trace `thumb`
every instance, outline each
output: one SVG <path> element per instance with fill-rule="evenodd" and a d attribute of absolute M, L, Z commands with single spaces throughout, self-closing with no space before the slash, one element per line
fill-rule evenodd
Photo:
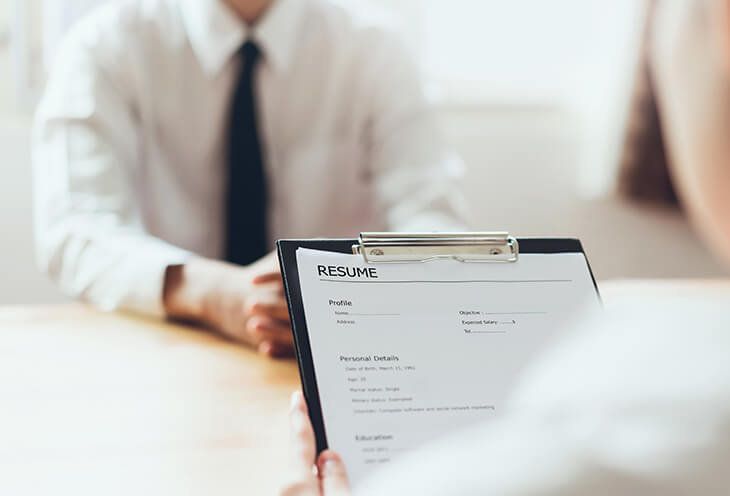
<path fill-rule="evenodd" d="M 346 471 L 342 460 L 338 454 L 330 450 L 326 450 L 319 455 L 318 462 L 318 471 L 321 483 L 323 496 L 345 496 L 350 495 L 350 489 Z"/>

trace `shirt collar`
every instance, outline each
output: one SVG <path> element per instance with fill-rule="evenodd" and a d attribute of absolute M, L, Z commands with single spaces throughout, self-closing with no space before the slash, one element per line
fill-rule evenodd
<path fill-rule="evenodd" d="M 249 27 L 221 0 L 180 0 L 184 25 L 194 51 L 206 73 L 210 75 L 218 74 L 249 37 L 257 42 L 267 64 L 281 70 L 288 66 L 296 43 L 297 27 L 301 14 L 302 0 L 275 0 L 255 26 Z"/>

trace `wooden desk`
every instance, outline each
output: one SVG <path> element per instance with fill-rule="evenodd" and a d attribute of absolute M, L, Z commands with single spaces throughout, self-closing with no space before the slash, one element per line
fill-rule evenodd
<path fill-rule="evenodd" d="M 289 394 L 300 386 L 294 361 L 273 361 L 199 331 L 124 315 L 106 314 L 81 305 L 41 307 L 0 307 L 0 495 L 40 494 L 107 495 L 274 495 L 281 479 L 279 471 L 286 464 L 287 416 Z M 725 292 L 730 300 L 730 281 L 679 282 L 675 281 L 619 281 L 600 285 L 606 307 L 645 294 L 695 293 L 699 291 Z"/>
<path fill-rule="evenodd" d="M 274 494 L 280 480 L 279 469 L 287 462 L 287 412 L 290 393 L 299 388 L 298 372 L 294 361 L 273 361 L 200 331 L 128 316 L 103 313 L 81 305 L 0 308 L 0 495 L 54 495 L 257 495 Z"/>

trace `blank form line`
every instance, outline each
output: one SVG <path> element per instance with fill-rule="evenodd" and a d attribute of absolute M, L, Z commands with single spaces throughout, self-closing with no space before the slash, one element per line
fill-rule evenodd
<path fill-rule="evenodd" d="M 487 315 L 540 315 L 544 315 L 548 313 L 549 312 L 541 312 L 482 312 L 482 314 Z"/>
<path fill-rule="evenodd" d="M 438 284 L 452 284 L 475 283 L 569 283 L 574 281 L 570 279 L 556 279 L 552 280 L 548 279 L 532 280 L 395 280 L 391 281 L 377 280 L 356 280 L 320 278 L 320 282 L 348 283 L 357 284 L 425 284 L 429 283 Z"/>
<path fill-rule="evenodd" d="M 353 316 L 399 316 L 402 314 L 398 313 L 349 313 L 346 315 Z"/>
<path fill-rule="evenodd" d="M 498 331 L 494 330 L 496 331 L 471 331 L 467 334 L 483 333 L 488 334 L 502 334 L 508 332 L 506 331 Z"/>

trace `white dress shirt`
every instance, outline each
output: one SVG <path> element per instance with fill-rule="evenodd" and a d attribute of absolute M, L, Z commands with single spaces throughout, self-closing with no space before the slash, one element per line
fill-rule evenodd
<path fill-rule="evenodd" d="M 528 496 L 639 495 L 645 496 L 722 495 L 730 494 L 730 366 L 730 306 L 727 298 L 710 293 L 657 298 L 647 296 L 571 325 L 553 348 L 530 367 L 499 418 L 437 442 L 393 464 L 354 491 L 356 495 L 398 496 L 407 494 L 463 496 L 472 495 Z"/>
<path fill-rule="evenodd" d="M 272 238 L 310 236 L 353 236 L 367 230 L 443 230 L 461 228 L 459 199 L 450 184 L 460 170 L 460 161 L 444 151 L 425 98 L 418 71 L 388 21 L 326 0 L 276 0 L 253 30 L 244 25 L 221 0 L 131 0 L 107 4 L 75 26 L 60 48 L 37 117 L 34 141 L 34 159 L 37 245 L 40 263 L 68 293 L 88 300 L 105 309 L 123 308 L 162 315 L 161 293 L 166 266 L 183 262 L 190 252 L 219 259 L 224 252 L 226 155 L 229 105 L 240 67 L 236 53 L 248 37 L 258 42 L 263 55 L 256 77 L 260 130 L 270 190 L 269 230 Z"/>

